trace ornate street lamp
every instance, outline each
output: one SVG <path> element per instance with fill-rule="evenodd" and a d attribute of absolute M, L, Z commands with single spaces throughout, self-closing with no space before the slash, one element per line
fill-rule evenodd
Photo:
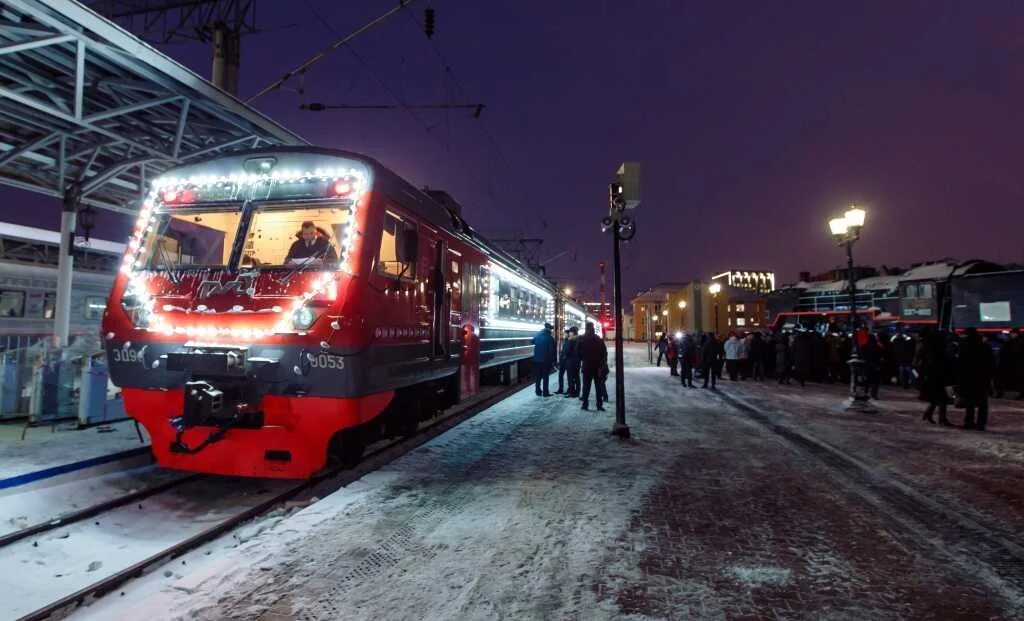
<path fill-rule="evenodd" d="M 851 356 L 848 362 L 850 369 L 850 399 L 846 409 L 850 411 L 869 412 L 876 411 L 869 403 L 869 396 L 863 376 L 864 361 L 859 358 L 856 330 L 856 282 L 852 250 L 854 244 L 859 238 L 866 219 L 866 211 L 855 206 L 851 206 L 842 217 L 832 218 L 829 222 L 830 231 L 839 246 L 846 248 L 849 284 L 849 320 L 851 335 Z"/>
<path fill-rule="evenodd" d="M 718 295 L 721 291 L 722 288 L 720 283 L 715 282 L 709 285 L 708 289 L 712 296 L 714 301 L 715 328 L 716 338 L 719 332 L 719 324 L 718 301 Z"/>
<path fill-rule="evenodd" d="M 684 300 L 679 300 L 677 305 L 680 310 L 680 328 L 681 330 L 685 329 L 684 312 L 687 306 L 687 302 Z"/>

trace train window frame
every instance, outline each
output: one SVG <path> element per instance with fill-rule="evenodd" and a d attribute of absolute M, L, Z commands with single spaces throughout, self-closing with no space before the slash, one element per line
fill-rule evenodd
<path fill-rule="evenodd" d="M 20 306 L 19 311 L 15 314 L 0 314 L 0 317 L 7 318 L 21 318 L 25 317 L 26 298 L 27 299 L 26 291 L 14 289 L 0 289 L 0 308 L 4 303 L 4 298 L 9 295 L 15 295 L 20 296 Z"/>
<path fill-rule="evenodd" d="M 417 271 L 419 240 L 419 230 L 415 222 L 390 209 L 385 209 L 384 216 L 381 226 L 381 235 L 374 268 L 379 275 L 394 280 L 412 282 L 416 281 Z M 385 239 L 389 232 L 389 226 L 390 222 L 394 222 L 394 240 L 391 245 L 394 249 L 394 259 L 386 259 L 381 255 L 385 250 Z M 388 269 L 388 263 L 401 265 L 401 270 L 397 273 Z M 402 261 L 400 256 L 405 255 L 407 259 L 409 250 L 414 253 L 410 261 Z M 413 236 L 414 242 L 406 241 L 409 234 Z"/>

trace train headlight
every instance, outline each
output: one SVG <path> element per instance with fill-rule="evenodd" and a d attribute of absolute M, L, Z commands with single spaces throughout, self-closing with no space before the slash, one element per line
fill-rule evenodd
<path fill-rule="evenodd" d="M 138 306 L 132 312 L 132 316 L 135 326 L 139 328 L 145 328 L 149 327 L 151 314 L 149 310 L 142 306 Z"/>
<path fill-rule="evenodd" d="M 293 312 L 292 319 L 293 327 L 298 330 L 306 330 L 312 325 L 316 318 L 316 315 L 312 309 L 306 306 L 302 306 Z"/>
<path fill-rule="evenodd" d="M 149 326 L 151 313 L 149 308 L 136 296 L 126 292 L 122 297 L 121 302 L 122 306 L 131 319 L 135 327 L 142 328 L 146 328 Z"/>

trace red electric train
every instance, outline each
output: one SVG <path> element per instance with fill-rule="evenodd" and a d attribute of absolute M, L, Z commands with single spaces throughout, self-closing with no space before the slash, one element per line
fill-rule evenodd
<path fill-rule="evenodd" d="M 360 154 L 305 147 L 246 152 L 174 169 L 153 182 L 108 301 L 102 328 L 113 380 L 122 390 L 127 413 L 147 428 L 158 464 L 175 469 L 258 477 L 305 478 L 324 467 L 329 458 L 352 464 L 374 438 L 414 433 L 419 422 L 475 391 L 480 373 L 513 377 L 532 354 L 531 337 L 545 323 L 567 314 L 554 286 L 475 234 L 462 218 L 458 204 L 443 192 L 417 189 L 377 162 Z"/>

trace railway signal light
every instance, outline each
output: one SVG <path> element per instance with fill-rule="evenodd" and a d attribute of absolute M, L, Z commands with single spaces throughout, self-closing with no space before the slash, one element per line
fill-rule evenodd
<path fill-rule="evenodd" d="M 424 32 L 428 38 L 432 38 L 435 31 L 435 10 L 432 8 L 426 8 L 424 12 Z"/>

